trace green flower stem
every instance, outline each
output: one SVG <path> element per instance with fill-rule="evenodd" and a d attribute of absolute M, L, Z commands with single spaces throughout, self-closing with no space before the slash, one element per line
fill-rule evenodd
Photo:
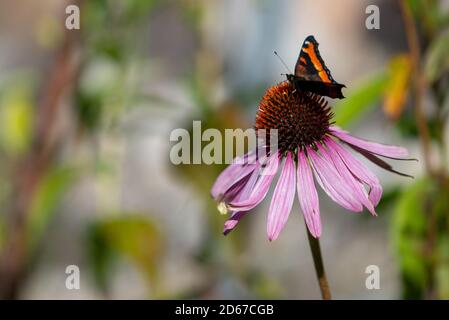
<path fill-rule="evenodd" d="M 324 268 L 323 261 L 320 248 L 319 240 L 313 237 L 309 231 L 307 227 L 306 228 L 310 247 L 312 255 L 314 261 L 314 265 L 317 276 L 320 289 L 323 300 L 331 300 L 331 294 L 327 279 Z"/>

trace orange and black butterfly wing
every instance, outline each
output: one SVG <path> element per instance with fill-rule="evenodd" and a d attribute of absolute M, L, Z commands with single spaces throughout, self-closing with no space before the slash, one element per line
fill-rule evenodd
<path fill-rule="evenodd" d="M 332 98 L 344 98 L 341 89 L 345 86 L 336 82 L 331 75 L 331 74 L 320 55 L 317 42 L 313 36 L 308 36 L 305 40 L 303 44 L 295 67 L 294 82 L 300 89 L 305 90 L 319 94 L 328 96 Z"/>
<path fill-rule="evenodd" d="M 323 96 L 327 96 L 331 98 L 338 98 L 340 99 L 345 98 L 342 93 L 342 88 L 346 86 L 338 83 L 327 83 L 319 81 L 314 81 L 302 80 L 296 77 L 292 81 L 293 85 L 298 89 L 302 91 L 307 91 Z"/>

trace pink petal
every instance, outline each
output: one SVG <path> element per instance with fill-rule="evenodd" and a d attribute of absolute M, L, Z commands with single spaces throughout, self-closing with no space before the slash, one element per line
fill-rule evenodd
<path fill-rule="evenodd" d="M 230 202 L 238 198 L 244 188 L 249 180 L 251 176 L 251 174 L 241 179 L 233 185 L 223 194 L 219 195 L 219 196 L 216 200 L 219 202 L 226 202 L 224 203 Z M 253 172 L 257 170 L 255 168 L 255 170 Z"/>
<path fill-rule="evenodd" d="M 397 146 L 380 144 L 378 143 L 365 140 L 355 137 L 351 135 L 346 131 L 336 126 L 330 126 L 330 130 L 332 135 L 338 138 L 347 143 L 366 150 L 372 153 L 382 156 L 386 157 L 399 159 L 404 158 L 408 156 L 408 152 L 405 148 Z"/>
<path fill-rule="evenodd" d="M 232 163 L 224 170 L 221 173 L 217 178 L 213 186 L 212 185 L 211 193 L 212 197 L 216 200 L 220 200 L 220 197 L 237 182 L 246 177 L 256 168 L 256 164 L 244 164 Z"/>
<path fill-rule="evenodd" d="M 268 239 L 271 241 L 276 239 L 284 227 L 288 219 L 293 204 L 296 185 L 295 164 L 293 158 L 292 153 L 288 151 L 284 167 L 282 171 L 278 182 L 276 186 L 270 206 L 268 216 L 267 229 Z"/>
<path fill-rule="evenodd" d="M 359 212 L 363 210 L 363 207 L 358 200 L 356 200 L 352 194 L 353 190 L 346 184 L 336 170 L 331 160 L 326 157 L 318 155 L 313 149 L 307 147 L 307 152 L 308 156 L 311 161 L 315 176 L 322 189 L 327 193 L 330 198 L 345 208 L 355 212 Z"/>
<path fill-rule="evenodd" d="M 259 172 L 258 167 L 251 175 L 248 181 L 243 188 L 240 193 L 236 198 L 236 200 L 240 201 L 245 200 L 249 197 L 257 181 L 259 174 Z M 226 235 L 227 234 L 231 231 L 233 230 L 240 220 L 247 212 L 248 211 L 234 211 L 231 216 L 225 223 L 224 229 L 223 233 Z"/>
<path fill-rule="evenodd" d="M 238 223 L 245 214 L 246 216 L 247 211 L 238 211 L 233 214 L 230 219 L 229 219 L 225 222 L 224 227 L 223 234 L 226 235 L 232 231 L 237 225 Z"/>
<path fill-rule="evenodd" d="M 319 200 L 316 188 L 314 183 L 312 171 L 306 157 L 302 151 L 298 151 L 297 185 L 297 189 L 299 201 L 307 226 L 311 234 L 316 238 L 320 237 L 322 229 L 320 218 L 319 204 Z"/>
<path fill-rule="evenodd" d="M 254 187 L 250 195 L 246 200 L 238 201 L 233 201 L 227 204 L 229 209 L 235 211 L 246 211 L 250 210 L 259 204 L 265 197 L 268 192 L 269 188 L 274 177 L 276 173 L 279 161 L 279 154 L 273 154 L 268 160 L 266 166 L 261 170 L 259 178 Z"/>
<path fill-rule="evenodd" d="M 342 183 L 346 184 L 353 192 L 353 196 L 355 197 L 357 201 L 366 207 L 373 215 L 377 215 L 374 209 L 373 205 L 368 198 L 367 193 L 363 185 L 360 181 L 356 180 L 347 167 L 336 151 L 329 147 L 328 149 L 324 148 L 321 144 L 316 144 L 323 155 L 323 157 L 328 157 L 333 163 L 337 171 L 340 175 L 342 179 Z"/>
<path fill-rule="evenodd" d="M 369 198 L 373 205 L 377 206 L 381 198 L 383 190 L 378 178 L 361 162 L 348 151 L 328 136 L 325 140 L 327 146 L 337 152 L 348 168 L 352 173 L 355 176 L 370 187 Z"/>

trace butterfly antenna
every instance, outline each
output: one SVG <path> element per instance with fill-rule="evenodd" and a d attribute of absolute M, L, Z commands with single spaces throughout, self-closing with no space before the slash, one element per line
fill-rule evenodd
<path fill-rule="evenodd" d="M 289 73 L 292 73 L 290 69 L 289 69 L 287 65 L 277 52 L 278 51 L 274 51 L 274 53 L 279 59 L 283 65 Z"/>

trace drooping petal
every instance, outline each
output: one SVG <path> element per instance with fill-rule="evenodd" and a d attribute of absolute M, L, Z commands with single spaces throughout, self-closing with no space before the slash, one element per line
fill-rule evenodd
<path fill-rule="evenodd" d="M 219 196 L 216 200 L 219 202 L 226 202 L 224 203 L 230 202 L 238 198 L 247 184 L 252 174 L 249 174 L 234 184 L 223 194 Z M 255 168 L 255 170 L 253 172 L 257 170 Z"/>
<path fill-rule="evenodd" d="M 320 217 L 319 204 L 319 200 L 316 188 L 314 183 L 312 171 L 304 153 L 298 150 L 297 186 L 297 191 L 300 205 L 308 228 L 313 237 L 317 238 L 320 237 L 322 229 Z"/>
<path fill-rule="evenodd" d="M 211 195 L 215 200 L 219 200 L 222 195 L 226 193 L 231 187 L 242 179 L 246 177 L 253 172 L 257 165 L 253 163 L 251 164 L 246 164 L 232 163 L 224 170 L 221 173 L 217 178 L 211 190 Z"/>
<path fill-rule="evenodd" d="M 243 216 L 246 215 L 247 211 L 239 211 L 232 214 L 231 218 L 230 218 L 225 222 L 224 227 L 223 234 L 226 235 L 230 233 L 237 225 Z"/>
<path fill-rule="evenodd" d="M 414 178 L 413 176 L 400 172 L 394 169 L 391 165 L 380 158 L 376 155 L 364 149 L 355 146 L 350 144 L 348 144 L 352 149 L 356 151 L 375 164 L 384 169 L 388 171 L 405 177 Z M 417 160 L 415 159 L 402 159 L 405 160 Z"/>
<path fill-rule="evenodd" d="M 331 134 L 345 142 L 375 154 L 386 157 L 396 159 L 402 159 L 408 156 L 408 152 L 405 148 L 397 146 L 391 145 L 386 145 L 374 142 L 369 141 L 355 137 L 351 135 L 346 131 L 342 129 L 337 126 L 330 126 Z"/>
<path fill-rule="evenodd" d="M 276 174 L 279 162 L 279 154 L 274 154 L 268 158 L 266 166 L 261 170 L 259 177 L 250 195 L 247 199 L 240 201 L 233 201 L 227 204 L 229 209 L 235 211 L 246 211 L 250 210 L 259 204 L 265 197 L 268 192 L 270 186 L 273 179 Z"/>
<path fill-rule="evenodd" d="M 363 207 L 359 201 L 352 195 L 352 190 L 343 180 L 336 170 L 331 160 L 326 157 L 318 155 L 315 150 L 307 147 L 307 155 L 311 161 L 313 170 L 316 178 L 322 189 L 327 193 L 330 198 L 343 207 L 351 211 L 358 212 L 362 211 Z"/>
<path fill-rule="evenodd" d="M 317 144 L 320 151 L 323 155 L 323 157 L 326 157 L 332 161 L 337 171 L 340 175 L 342 179 L 342 183 L 344 183 L 352 189 L 353 195 L 359 203 L 363 205 L 375 216 L 377 216 L 373 205 L 369 199 L 366 191 L 362 183 L 354 177 L 336 151 L 332 148 L 328 146 L 328 149 L 324 148 L 321 144 Z"/>
<path fill-rule="evenodd" d="M 336 151 L 348 168 L 352 173 L 358 179 L 368 185 L 370 189 L 369 194 L 369 198 L 373 205 L 377 206 L 381 198 L 383 190 L 379 180 L 376 175 L 371 172 L 366 166 L 342 146 L 340 145 L 331 138 L 325 138 L 326 145 Z"/>
<path fill-rule="evenodd" d="M 251 193 L 256 183 L 259 176 L 259 168 L 257 168 L 251 175 L 249 179 L 239 194 L 236 198 L 236 200 L 241 201 L 247 199 Z M 234 211 L 231 216 L 225 223 L 224 229 L 223 233 L 226 235 L 227 234 L 235 228 L 235 227 L 243 216 L 248 212 L 246 211 Z"/>
<path fill-rule="evenodd" d="M 276 239 L 284 227 L 287 221 L 293 204 L 296 185 L 295 163 L 291 152 L 289 151 L 286 157 L 285 163 L 278 182 L 275 188 L 272 200 L 270 204 L 268 216 L 267 229 L 268 239 L 271 241 Z"/>

